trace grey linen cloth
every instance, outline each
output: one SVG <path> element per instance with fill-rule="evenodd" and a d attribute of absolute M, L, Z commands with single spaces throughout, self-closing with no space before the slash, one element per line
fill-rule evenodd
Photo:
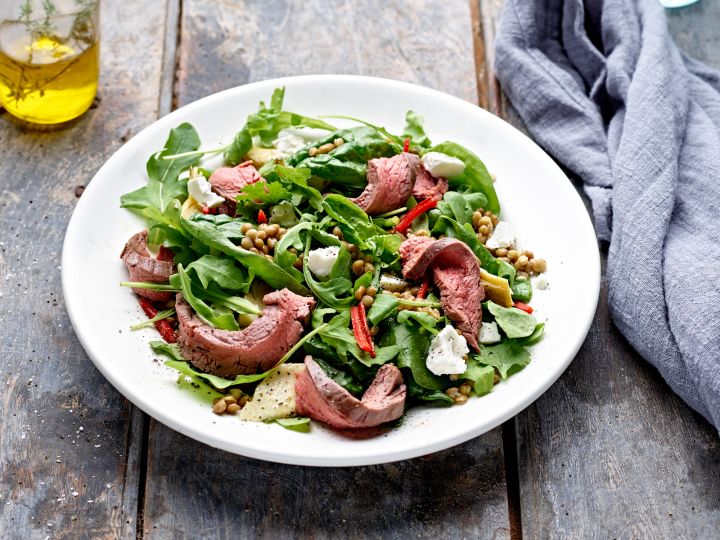
<path fill-rule="evenodd" d="M 500 82 L 534 138 L 565 167 L 581 179 L 592 204 L 598 239 L 609 242 L 607 277 L 609 305 L 613 320 L 635 349 L 658 369 L 675 392 L 716 426 L 720 428 L 720 73 L 681 54 L 669 35 L 663 11 L 656 0 L 507 0 L 496 44 L 496 71 Z"/>

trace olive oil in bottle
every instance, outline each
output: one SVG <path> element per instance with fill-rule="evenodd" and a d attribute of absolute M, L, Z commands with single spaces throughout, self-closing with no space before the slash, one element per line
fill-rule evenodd
<path fill-rule="evenodd" d="M 31 21 L 6 21 L 0 24 L 0 105 L 15 117 L 36 124 L 57 124 L 76 118 L 86 111 L 91 105 L 97 90 L 99 70 L 99 45 L 96 30 L 96 13 L 76 13 L 54 17 L 49 24 L 38 24 Z"/>

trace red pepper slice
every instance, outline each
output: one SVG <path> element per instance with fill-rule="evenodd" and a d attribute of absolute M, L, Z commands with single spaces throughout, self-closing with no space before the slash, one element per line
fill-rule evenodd
<path fill-rule="evenodd" d="M 516 301 L 513 305 L 514 307 L 523 311 L 529 314 L 532 314 L 534 310 L 533 309 L 532 307 L 524 303 Z"/>
<path fill-rule="evenodd" d="M 257 218 L 258 224 L 263 224 L 269 222 L 265 213 L 261 208 L 258 212 L 258 214 Z"/>
<path fill-rule="evenodd" d="M 410 138 L 406 138 L 404 141 L 403 152 L 409 152 L 410 146 Z"/>
<path fill-rule="evenodd" d="M 352 307 L 350 311 L 351 315 L 351 322 L 355 339 L 360 349 L 370 354 L 373 359 L 376 355 L 374 345 L 367 322 L 364 304 L 361 303 Z"/>
<path fill-rule="evenodd" d="M 436 207 L 438 201 L 428 198 L 419 203 L 404 216 L 395 228 L 395 232 L 404 233 L 416 218 L 429 210 Z"/>
<path fill-rule="evenodd" d="M 427 275 L 425 275 L 423 281 L 423 282 L 417 294 L 417 298 L 423 299 L 426 297 L 429 287 L 429 280 Z"/>
<path fill-rule="evenodd" d="M 154 323 L 155 327 L 163 339 L 168 343 L 175 343 L 178 341 L 174 330 L 167 320 L 163 319 Z M 152 303 L 145 298 L 140 297 L 138 301 L 140 306 L 148 317 L 148 318 L 152 318 L 157 315 L 158 311 Z"/>

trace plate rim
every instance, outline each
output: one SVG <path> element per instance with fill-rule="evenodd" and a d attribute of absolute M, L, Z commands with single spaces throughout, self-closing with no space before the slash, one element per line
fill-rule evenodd
<path fill-rule="evenodd" d="M 82 331 L 78 331 L 78 299 L 68 294 L 70 283 L 69 269 L 73 265 L 69 258 L 69 248 L 79 217 L 78 208 L 84 208 L 82 197 L 73 211 L 65 232 L 61 258 L 61 281 L 65 306 L 74 331 L 87 355 L 106 380 L 129 401 L 148 415 L 176 431 L 195 440 L 216 448 L 236 454 L 266 461 L 295 465 L 330 467 L 361 466 L 388 463 L 417 457 L 452 447 L 488 432 L 513 417 L 533 403 L 553 385 L 575 358 L 586 339 L 597 312 L 601 283 L 600 251 L 597 243 L 592 251 L 593 261 L 584 261 L 587 271 L 586 286 L 592 287 L 591 295 L 594 299 L 592 313 L 584 322 L 566 359 L 558 363 L 552 375 L 490 421 L 483 422 L 455 436 L 439 438 L 432 442 L 396 452 L 371 452 L 360 458 L 356 456 L 338 456 L 322 462 L 313 461 L 312 456 L 277 451 L 272 448 L 261 450 L 247 446 L 239 447 L 211 434 L 203 433 L 180 421 L 135 392 L 120 380 L 115 378 L 97 357 Z M 465 107 L 470 106 L 493 122 L 500 122 L 531 144 L 567 182 L 571 183 L 567 176 L 551 156 L 544 151 L 536 142 L 506 121 L 473 103 L 458 97 L 414 83 L 370 76 L 338 74 L 313 74 L 267 79 L 233 87 L 201 98 L 155 120 L 114 151 L 96 172 L 86 187 L 86 191 L 96 189 L 95 179 L 111 168 L 133 142 L 148 132 L 159 129 L 158 124 L 171 124 L 174 120 L 225 96 L 253 87 L 282 86 L 294 82 L 340 81 L 411 89 L 439 100 L 459 102 Z M 583 226 L 588 227 L 595 237 L 592 221 L 579 193 L 573 189 L 576 202 L 585 209 Z"/>

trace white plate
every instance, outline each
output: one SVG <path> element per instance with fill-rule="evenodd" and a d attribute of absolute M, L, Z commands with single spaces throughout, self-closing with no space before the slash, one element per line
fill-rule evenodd
<path fill-rule="evenodd" d="M 62 282 L 66 305 L 75 330 L 87 353 L 101 372 L 125 397 L 160 422 L 201 442 L 238 454 L 276 462 L 321 466 L 367 465 L 415 457 L 459 444 L 490 430 L 528 406 L 550 386 L 567 367 L 585 339 L 595 311 L 600 285 L 599 255 L 593 228 L 583 203 L 564 173 L 537 145 L 507 123 L 468 102 L 423 87 L 382 79 L 350 76 L 322 75 L 269 80 L 231 89 L 194 102 L 153 123 L 117 151 L 97 173 L 80 200 L 67 229 L 62 256 Z M 310 435 L 290 431 L 279 426 L 242 422 L 231 416 L 218 417 L 195 396 L 176 387 L 177 373 L 155 360 L 147 342 L 158 337 L 153 329 L 131 332 L 128 327 L 144 318 L 131 291 L 117 285 L 128 277 L 119 255 L 126 240 L 143 226 L 140 220 L 119 207 L 120 196 L 145 184 L 145 164 L 150 154 L 162 147 L 170 129 L 184 121 L 194 124 L 206 149 L 228 142 L 261 100 L 267 100 L 275 87 L 286 85 L 286 109 L 309 115 L 338 114 L 353 115 L 401 133 L 407 108 L 422 114 L 428 134 L 433 141 L 454 140 L 476 152 L 497 176 L 496 188 L 503 208 L 503 218 L 513 223 L 523 246 L 548 260 L 548 290 L 536 291 L 532 303 L 540 320 L 547 321 L 545 338 L 532 351 L 533 360 L 525 369 L 498 385 L 490 395 L 450 408 L 418 408 L 410 410 L 402 426 L 374 439 L 350 441 L 314 422 Z M 217 158 L 206 161 L 211 168 L 220 164 Z"/>

